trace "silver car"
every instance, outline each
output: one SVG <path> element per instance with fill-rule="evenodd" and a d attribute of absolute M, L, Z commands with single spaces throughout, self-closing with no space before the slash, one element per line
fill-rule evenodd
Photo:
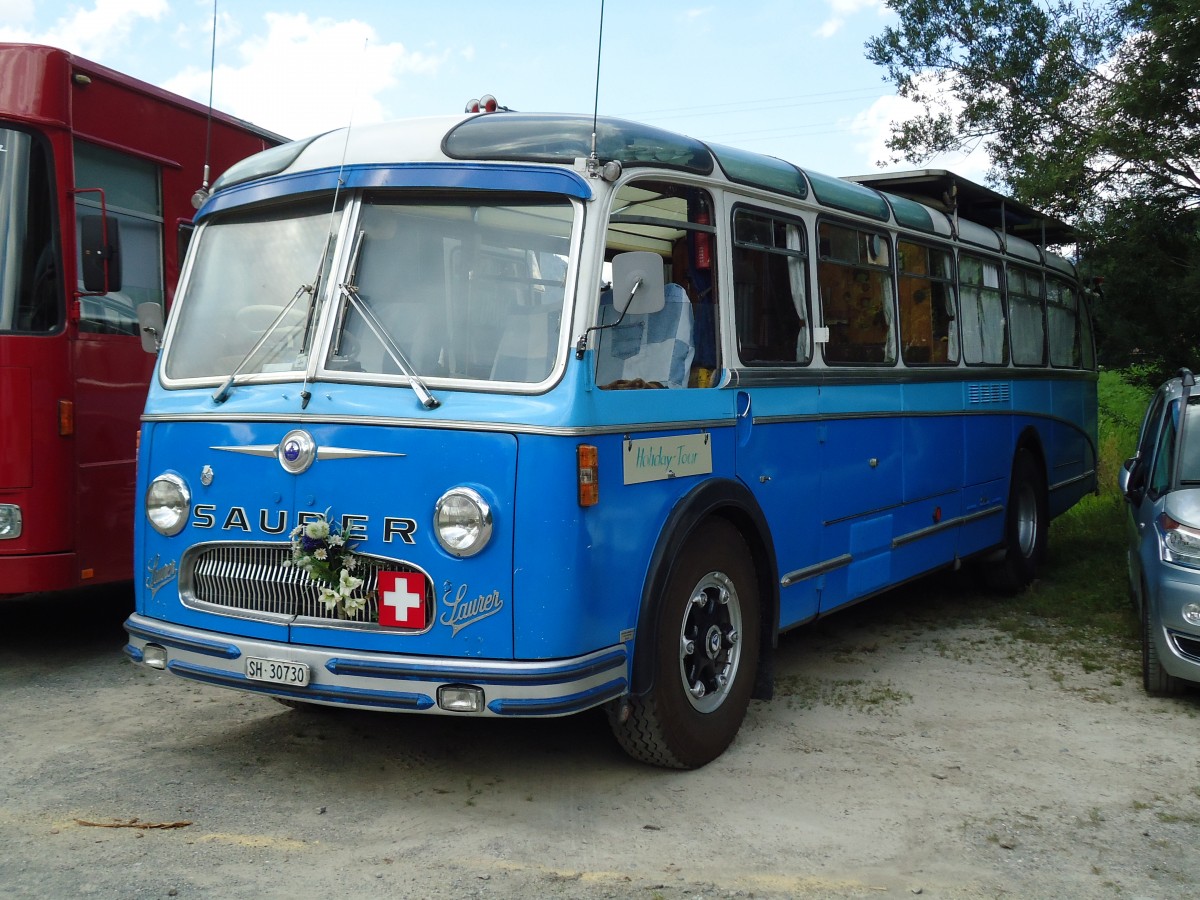
<path fill-rule="evenodd" d="M 1174 694 L 1200 681 L 1200 394 L 1191 371 L 1184 369 L 1155 392 L 1143 422 L 1135 455 L 1124 462 L 1118 483 L 1127 500 L 1128 562 L 1131 596 L 1140 615 L 1143 681 L 1148 694 Z"/>

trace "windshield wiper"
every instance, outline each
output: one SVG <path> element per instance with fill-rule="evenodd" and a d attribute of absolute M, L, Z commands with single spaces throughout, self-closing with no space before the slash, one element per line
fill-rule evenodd
<path fill-rule="evenodd" d="M 314 294 L 314 285 L 301 284 L 288 303 L 283 306 L 275 318 L 265 330 L 263 334 L 245 355 L 218 390 L 213 393 L 212 398 L 215 403 L 223 403 L 228 397 L 235 382 L 236 377 L 273 334 L 281 323 L 296 304 L 300 297 L 305 293 Z M 312 305 L 310 300 L 310 309 Z"/>
<path fill-rule="evenodd" d="M 355 286 L 350 284 L 339 284 L 339 290 L 345 301 L 355 309 L 370 330 L 379 341 L 388 355 L 400 370 L 407 378 L 423 407 L 431 410 L 440 407 L 440 402 L 431 393 L 399 347 L 388 333 L 386 328 L 373 311 L 360 297 Z M 335 337 L 335 341 L 340 341 L 340 334 Z"/>

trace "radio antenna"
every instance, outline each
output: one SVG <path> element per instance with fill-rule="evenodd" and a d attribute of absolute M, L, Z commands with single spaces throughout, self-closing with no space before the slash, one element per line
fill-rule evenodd
<path fill-rule="evenodd" d="M 351 102 L 343 144 L 341 160 L 339 164 L 329 219 L 329 227 L 324 246 L 312 284 L 308 288 L 311 294 L 304 338 L 305 345 L 309 344 L 321 288 L 321 280 L 335 235 L 335 225 L 337 221 L 338 203 L 344 184 L 344 177 L 349 143 L 353 126 L 356 96 Z M 310 380 L 315 376 L 316 360 L 311 352 L 300 390 L 301 410 L 306 409 L 311 397 L 311 392 L 308 388 Z M 363 53 L 364 57 L 368 46 L 368 39 L 364 39 Z"/>
<path fill-rule="evenodd" d="M 600 71 L 602 50 L 604 15 L 604 0 L 600 1 L 600 19 L 597 52 L 596 74 L 594 96 L 593 128 L 591 135 L 591 151 L 590 160 L 597 161 L 597 131 L 598 109 L 598 98 L 600 83 Z"/>
<path fill-rule="evenodd" d="M 210 194 L 209 188 L 211 139 L 213 112 L 213 89 L 215 78 L 215 48 L 217 32 L 217 0 L 213 0 L 213 13 L 211 47 L 210 64 L 210 87 L 209 94 L 202 185 L 193 195 L 192 200 L 193 207 L 198 210 L 207 200 Z"/>

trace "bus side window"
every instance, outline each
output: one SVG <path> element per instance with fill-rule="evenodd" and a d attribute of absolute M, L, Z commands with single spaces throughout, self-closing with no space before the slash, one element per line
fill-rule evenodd
<path fill-rule="evenodd" d="M 745 364 L 805 364 L 811 359 L 805 231 L 802 223 L 748 210 L 737 210 L 734 216 L 734 247 L 733 251 L 734 303 L 740 359 Z"/>
<path fill-rule="evenodd" d="M 617 325 L 610 295 L 602 288 L 598 324 L 605 327 L 596 332 L 596 382 L 602 389 L 661 387 L 707 387 L 713 383 L 718 361 L 716 314 L 716 244 L 712 198 L 706 190 L 648 178 L 623 184 L 614 198 L 606 238 L 606 260 L 628 250 L 650 250 L 663 258 L 666 303 L 660 312 L 644 316 L 629 314 Z"/>
<path fill-rule="evenodd" d="M 958 360 L 958 342 L 951 256 L 948 251 L 900 240 L 897 253 L 899 274 L 898 293 L 899 297 L 902 357 L 906 365 L 937 364 L 955 364 Z"/>
<path fill-rule="evenodd" d="M 3 152 L 5 181 L 0 191 L 0 235 L 4 235 L 13 243 L 0 265 L 0 331 L 45 332 L 54 330 L 61 325 L 63 302 L 54 219 L 55 207 L 51 182 L 53 167 L 49 149 L 45 142 L 21 131 L 0 129 L 0 148 Z"/>
<path fill-rule="evenodd" d="M 108 217 L 119 225 L 122 247 L 122 284 L 120 290 L 103 295 L 81 298 L 79 328 L 81 332 L 139 335 L 136 307 L 145 302 L 164 303 L 163 250 L 163 218 L 159 171 L 154 164 L 105 148 L 77 141 L 75 145 L 76 188 L 99 188 L 104 191 Z M 100 202 L 95 194 L 82 190 L 76 197 L 76 247 L 83 246 L 82 220 L 100 213 Z"/>
<path fill-rule="evenodd" d="M 1045 320 L 1041 275 L 1033 270 L 1011 265 L 1006 267 L 1007 290 L 1011 323 L 1011 336 L 1013 348 L 1013 361 L 1015 365 L 1045 365 Z"/>
<path fill-rule="evenodd" d="M 1077 368 L 1081 365 L 1078 298 L 1074 290 L 1067 284 L 1055 278 L 1048 278 L 1047 283 L 1047 317 L 1050 364 L 1055 367 Z"/>
<path fill-rule="evenodd" d="M 895 360 L 893 293 L 889 255 L 889 240 L 886 234 L 824 222 L 817 225 L 821 256 L 818 266 L 818 278 L 824 321 L 830 335 L 824 350 L 826 363 L 835 364 L 891 363 Z"/>
<path fill-rule="evenodd" d="M 963 355 L 967 365 L 1004 365 L 1008 362 L 1006 323 L 1000 288 L 1000 270 L 998 262 L 964 253 L 960 255 L 959 270 Z"/>

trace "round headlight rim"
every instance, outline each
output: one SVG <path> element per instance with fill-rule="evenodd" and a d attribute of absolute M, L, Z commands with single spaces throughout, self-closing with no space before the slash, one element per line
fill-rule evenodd
<path fill-rule="evenodd" d="M 435 503 L 433 514 L 433 530 L 439 546 L 452 557 L 463 559 L 477 555 L 489 544 L 494 530 L 494 519 L 491 509 L 491 505 L 477 489 L 464 485 L 459 485 L 444 492 Z M 467 500 L 477 512 L 479 521 L 479 531 L 474 541 L 467 547 L 455 546 L 444 537 L 442 524 L 439 520 L 445 504 L 450 498 L 459 498 Z"/>
<path fill-rule="evenodd" d="M 180 533 L 186 526 L 189 519 L 192 502 L 192 496 L 191 491 L 185 479 L 173 472 L 168 471 L 158 475 L 149 481 L 143 500 L 144 513 L 148 522 L 155 531 L 166 537 L 171 537 Z M 162 527 L 150 514 L 151 494 L 154 489 L 155 485 L 163 482 L 172 485 L 178 490 L 181 500 L 181 510 L 177 520 L 168 527 Z"/>

